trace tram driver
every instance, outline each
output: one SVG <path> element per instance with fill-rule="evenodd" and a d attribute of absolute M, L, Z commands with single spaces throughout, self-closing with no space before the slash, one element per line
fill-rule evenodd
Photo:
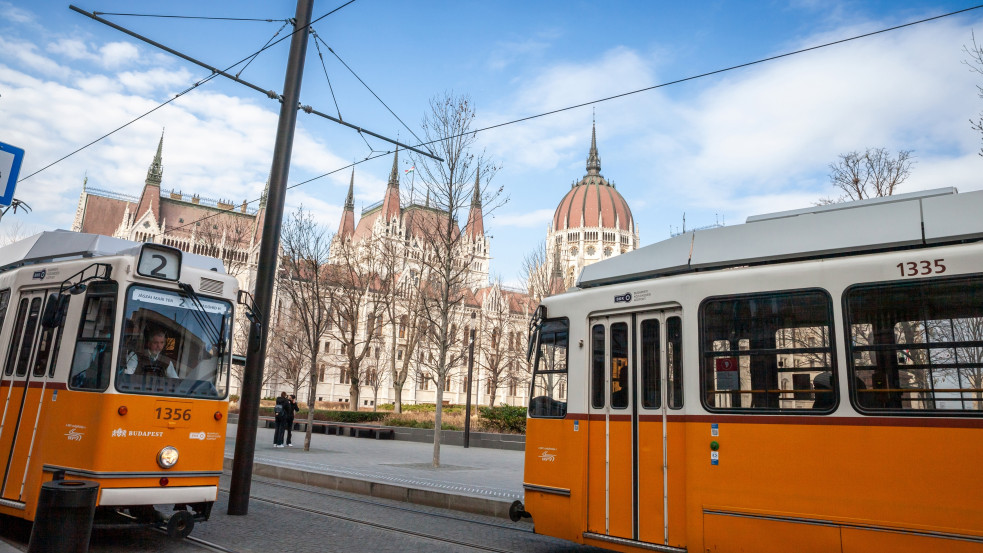
<path fill-rule="evenodd" d="M 166 376 L 173 378 L 179 378 L 173 360 L 162 353 L 166 340 L 165 331 L 157 329 L 150 332 L 144 351 L 131 351 L 127 356 L 125 374 L 134 374 L 139 370 L 139 375 Z"/>

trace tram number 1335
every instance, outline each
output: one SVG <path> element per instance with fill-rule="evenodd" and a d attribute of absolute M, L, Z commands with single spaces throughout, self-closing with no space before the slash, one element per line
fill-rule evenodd
<path fill-rule="evenodd" d="M 946 272 L 945 259 L 936 259 L 931 261 L 927 260 L 921 260 L 898 263 L 896 266 L 899 270 L 902 277 L 925 276 L 933 274 L 940 274 Z"/>

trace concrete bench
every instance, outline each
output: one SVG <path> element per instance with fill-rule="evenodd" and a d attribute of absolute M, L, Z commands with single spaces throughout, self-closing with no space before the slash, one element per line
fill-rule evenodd
<path fill-rule="evenodd" d="M 395 439 L 395 432 L 393 428 L 370 425 L 351 424 L 323 421 L 315 421 L 312 425 L 312 432 L 333 435 L 382 439 Z M 295 419 L 293 426 L 293 431 L 306 431 L 308 421 Z M 260 419 L 264 424 L 266 428 L 275 428 L 275 417 L 261 416 Z"/>
<path fill-rule="evenodd" d="M 379 439 L 395 439 L 395 433 L 392 428 L 370 425 L 337 424 L 335 432 L 338 435 L 346 435 L 352 437 L 359 437 Z"/>

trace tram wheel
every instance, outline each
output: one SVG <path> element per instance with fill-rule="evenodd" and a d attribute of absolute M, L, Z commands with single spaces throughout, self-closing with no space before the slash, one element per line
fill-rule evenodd
<path fill-rule="evenodd" d="M 182 510 L 178 510 L 171 515 L 167 522 L 166 529 L 169 537 L 176 539 L 182 539 L 190 535 L 194 527 L 194 520 L 193 516 L 190 512 Z"/>

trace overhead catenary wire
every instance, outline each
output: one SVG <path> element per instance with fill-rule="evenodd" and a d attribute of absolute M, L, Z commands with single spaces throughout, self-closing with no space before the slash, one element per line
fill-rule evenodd
<path fill-rule="evenodd" d="M 266 44 L 251 57 L 250 57 L 246 63 L 235 75 L 236 78 L 240 77 L 245 70 L 270 44 L 283 30 L 286 26 L 290 24 L 290 20 L 285 20 L 283 24 L 276 32 L 266 43 Z"/>
<path fill-rule="evenodd" d="M 326 67 L 323 54 L 318 43 L 317 34 L 313 27 L 310 30 L 311 36 L 315 38 L 314 42 L 330 92 L 335 105 L 338 116 L 339 119 L 343 119 L 341 114 L 339 105 L 330 80 Z"/>
<path fill-rule="evenodd" d="M 104 12 L 94 11 L 93 13 L 97 15 L 127 16 L 134 17 L 163 18 L 188 19 L 234 21 L 263 22 L 269 22 L 282 21 L 289 22 L 289 19 L 281 19 L 245 18 L 223 17 L 195 16 L 156 14 L 116 13 L 118 12 Z"/>
<path fill-rule="evenodd" d="M 402 119 L 392 110 L 344 60 L 318 35 L 312 31 L 312 35 L 315 39 L 315 46 L 319 40 L 357 80 L 385 107 L 403 126 L 417 140 L 423 145 L 426 145 Z M 320 49 L 318 46 L 318 51 L 320 54 Z"/>
<path fill-rule="evenodd" d="M 956 15 L 983 8 L 982 4 L 959 10 L 918 20 L 859 35 L 748 62 L 662 83 L 655 85 L 528 116 L 488 126 L 460 135 L 444 137 L 428 142 L 417 144 L 416 147 L 424 147 L 431 144 L 469 134 L 474 134 L 586 106 L 600 103 L 669 86 L 792 56 L 857 40 Z M 123 128 L 169 103 L 180 96 L 176 96 L 144 114 L 54 162 L 18 181 L 23 181 Z M 355 162 L 288 186 L 288 190 L 301 186 L 374 159 L 388 155 L 393 152 L 387 152 L 374 156 L 370 156 L 361 161 Z M 177 231 L 190 225 L 235 210 L 228 209 L 214 213 L 172 229 Z M 312 21 L 310 25 L 356 1 L 352 0 Z M 181 93 L 182 95 L 216 75 L 212 74 Z M 260 197 L 246 202 L 247 205 L 260 201 Z M 272 44 L 280 42 L 293 34 L 292 33 Z M 70 7 L 81 13 L 86 13 L 70 5 Z M 330 119 L 335 119 L 325 114 L 320 114 Z M 337 121 L 348 126 L 353 126 L 343 122 Z M 355 128 L 361 133 L 363 129 Z"/>
<path fill-rule="evenodd" d="M 272 43 L 268 44 L 258 51 L 231 65 L 221 72 L 212 68 L 212 74 L 196 82 L 183 91 L 155 107 L 66 155 L 34 172 L 18 179 L 18 183 L 22 182 L 89 147 L 143 118 L 210 80 L 219 74 L 222 74 L 288 38 L 302 29 L 295 29 L 292 33 Z M 349 1 L 317 18 L 312 23 L 320 20 L 355 2 L 356 0 Z M 92 15 L 70 4 L 70 9 L 87 16 Z M 253 87 L 268 95 L 273 91 L 266 91 Z M 236 76 L 232 80 L 241 81 Z"/>
<path fill-rule="evenodd" d="M 948 17 L 981 8 L 982 4 L 968 8 L 899 25 L 859 35 L 785 53 L 695 75 L 611 96 L 545 112 L 484 127 L 461 135 L 445 137 L 425 143 L 418 144 L 417 147 L 423 146 L 469 134 L 474 134 L 586 106 L 604 102 L 668 86 L 730 71 L 840 44 Z M 387 155 L 392 152 L 388 152 L 368 157 L 361 161 L 352 163 L 345 166 L 288 186 L 288 190 L 301 186 L 350 168 L 367 161 Z M 221 214 L 214 213 L 197 220 L 202 221 Z M 183 228 L 192 224 L 188 223 L 172 230 Z M 260 200 L 256 199 L 246 203 L 250 204 Z"/>

